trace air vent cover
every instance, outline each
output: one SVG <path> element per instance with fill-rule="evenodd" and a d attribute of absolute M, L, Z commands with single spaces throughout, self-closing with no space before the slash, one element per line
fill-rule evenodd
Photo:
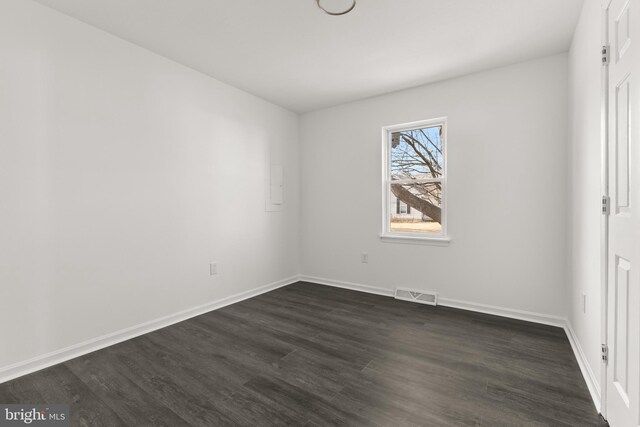
<path fill-rule="evenodd" d="M 395 295 L 395 299 L 403 300 L 407 301 L 436 306 L 437 304 L 437 293 L 433 292 L 425 291 L 421 291 L 403 288 L 396 288 Z"/>

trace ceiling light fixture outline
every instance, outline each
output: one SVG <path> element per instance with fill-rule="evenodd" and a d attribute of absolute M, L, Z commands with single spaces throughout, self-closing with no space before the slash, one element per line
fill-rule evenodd
<path fill-rule="evenodd" d="M 334 16 L 339 16 L 344 15 L 350 12 L 355 8 L 356 4 L 356 0 L 352 0 L 352 5 L 347 9 L 343 11 L 339 12 L 332 12 L 324 8 L 321 4 L 321 0 L 316 0 L 317 6 L 324 12 L 329 15 Z"/>

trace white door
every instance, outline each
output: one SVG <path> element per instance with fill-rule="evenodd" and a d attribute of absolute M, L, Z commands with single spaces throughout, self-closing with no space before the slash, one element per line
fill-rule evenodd
<path fill-rule="evenodd" d="M 640 427 L 640 421 L 640 0 L 611 0 L 608 12 L 608 26 L 610 47 L 609 80 L 609 184 L 611 199 L 609 225 L 608 281 L 608 335 L 609 357 L 607 368 L 607 417 L 612 427 Z"/>

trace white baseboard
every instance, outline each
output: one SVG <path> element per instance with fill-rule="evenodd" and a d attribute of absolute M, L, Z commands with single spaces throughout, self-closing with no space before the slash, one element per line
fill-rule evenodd
<path fill-rule="evenodd" d="M 301 281 L 309 282 L 322 285 L 352 290 L 362 292 L 390 297 L 394 297 L 394 291 L 384 288 L 380 288 L 367 285 L 352 283 L 353 282 L 339 281 L 311 276 L 301 275 L 299 279 Z"/>
<path fill-rule="evenodd" d="M 551 315 L 532 312 L 489 305 L 464 301 L 454 299 L 438 297 L 438 305 L 471 311 L 530 322 L 552 326 L 563 328 L 566 323 L 566 319 L 558 316 Z"/>
<path fill-rule="evenodd" d="M 296 276 L 275 282 L 240 293 L 166 316 L 95 338 L 58 350 L 7 366 L 0 368 L 0 383 L 5 382 L 95 351 L 183 321 L 188 319 L 259 295 L 296 282 L 300 279 Z"/>
<path fill-rule="evenodd" d="M 563 329 L 566 324 L 566 319 L 562 317 L 518 310 L 501 307 L 463 301 L 438 296 L 438 305 L 499 316 L 559 327 Z M 355 283 L 302 275 L 299 280 L 319 284 L 347 289 L 379 295 L 393 297 L 395 293 L 394 290 Z"/>
<path fill-rule="evenodd" d="M 579 366 L 588 388 L 595 406 L 598 412 L 601 412 L 601 391 L 599 381 L 593 371 L 588 361 L 577 337 L 569 321 L 567 321 L 564 328 Z"/>

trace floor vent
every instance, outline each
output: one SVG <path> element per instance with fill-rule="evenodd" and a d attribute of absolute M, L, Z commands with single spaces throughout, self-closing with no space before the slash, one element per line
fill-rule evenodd
<path fill-rule="evenodd" d="M 412 290 L 403 288 L 396 288 L 395 295 L 395 299 L 403 300 L 407 301 L 436 306 L 437 304 L 437 293 L 433 292 L 421 291 Z"/>

